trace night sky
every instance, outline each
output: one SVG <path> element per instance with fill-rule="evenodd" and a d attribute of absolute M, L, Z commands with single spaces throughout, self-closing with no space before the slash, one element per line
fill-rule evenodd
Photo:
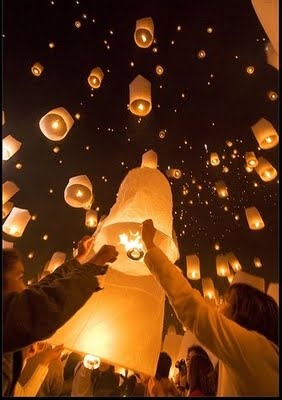
<path fill-rule="evenodd" d="M 228 279 L 216 276 L 215 255 L 233 251 L 244 271 L 264 277 L 267 283 L 278 281 L 278 178 L 264 183 L 256 172 L 246 173 L 244 156 L 246 151 L 254 151 L 257 157 L 264 156 L 278 171 L 278 146 L 268 150 L 261 150 L 251 128 L 260 118 L 266 118 L 278 132 L 278 98 L 273 101 L 268 95 L 269 90 L 278 93 L 278 71 L 267 63 L 265 49 L 268 39 L 249 0 L 146 1 L 42 0 L 4 0 L 3 5 L 3 89 L 2 105 L 6 121 L 2 129 L 2 138 L 11 135 L 22 143 L 20 150 L 9 160 L 3 161 L 2 183 L 10 179 L 21 189 L 11 199 L 16 207 L 25 208 L 38 218 L 29 221 L 22 237 L 14 238 L 3 233 L 3 239 L 14 242 L 22 254 L 28 280 L 39 273 L 55 251 L 63 251 L 71 258 L 73 248 L 81 237 L 95 231 L 85 226 L 85 210 L 71 207 L 64 201 L 64 190 L 70 177 L 86 174 L 92 183 L 95 199 L 92 208 L 98 210 L 98 217 L 108 214 L 115 201 L 119 186 L 129 170 L 141 165 L 142 153 L 152 148 L 158 155 L 159 169 L 165 174 L 168 167 L 180 169 L 182 173 L 181 179 L 169 178 L 173 195 L 173 216 L 181 257 L 177 262 L 186 275 L 185 255 L 197 253 L 200 258 L 202 277 L 211 277 L 221 295 L 228 286 Z M 39 129 L 39 119 L 55 107 L 65 107 L 76 121 L 65 138 L 58 142 L 48 140 Z M 140 73 L 152 84 L 152 110 L 147 116 L 140 118 L 129 111 L 129 84 Z M 152 17 L 155 26 L 154 43 L 144 50 L 135 44 L 134 35 L 136 19 Z M 245 215 L 245 207 L 257 206 L 265 223 L 265 228 L 257 231 L 250 230 Z M 105 74 L 100 89 L 92 89 L 87 80 L 91 70 L 99 66 Z M 220 199 L 214 189 L 217 180 L 225 180 L 230 196 L 226 199 Z M 211 152 L 217 152 L 221 161 L 218 166 L 207 165 Z M 40 76 L 32 75 L 31 68 L 37 61 L 45 67 Z M 165 326 L 175 319 L 168 308 Z M 260 257 L 262 268 L 255 268 L 253 257 Z M 189 282 L 196 288 L 201 289 L 201 280 Z M 158 75 L 155 68 L 160 64 L 164 74 Z M 255 68 L 251 75 L 245 70 L 251 65 Z M 203 49 L 206 57 L 199 58 L 198 54 Z M 217 241 L 220 245 L 220 251 L 213 248 Z M 160 130 L 165 130 L 165 138 L 159 136 Z M 61 149 L 57 154 L 52 149 L 57 146 Z M 27 258 L 32 251 L 35 256 Z"/>

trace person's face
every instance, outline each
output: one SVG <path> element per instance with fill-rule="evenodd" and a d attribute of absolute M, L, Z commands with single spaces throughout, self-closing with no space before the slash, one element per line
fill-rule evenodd
<path fill-rule="evenodd" d="M 5 278 L 4 293 L 16 292 L 20 292 L 24 290 L 26 286 L 24 282 L 24 267 L 21 261 L 17 261 L 9 271 L 5 273 Z"/>
<path fill-rule="evenodd" d="M 197 354 L 196 351 L 192 350 L 187 353 L 186 361 L 187 369 L 187 373 L 189 370 L 189 368 L 191 360 L 192 357 Z"/>

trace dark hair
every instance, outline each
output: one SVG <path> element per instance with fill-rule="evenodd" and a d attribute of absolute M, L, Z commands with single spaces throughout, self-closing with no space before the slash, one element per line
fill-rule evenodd
<path fill-rule="evenodd" d="M 191 358 L 188 375 L 189 377 L 190 392 L 197 390 L 201 391 L 205 396 L 215 396 L 214 371 L 213 365 L 209 358 L 199 354 L 197 354 Z"/>
<path fill-rule="evenodd" d="M 2 253 L 3 255 L 3 274 L 4 274 L 10 271 L 13 267 L 16 262 L 21 261 L 21 259 L 20 255 L 17 250 L 13 249 L 3 249 Z"/>
<path fill-rule="evenodd" d="M 226 293 L 228 300 L 232 306 L 232 311 L 231 318 L 240 325 L 246 329 L 255 331 L 261 334 L 274 343 L 278 345 L 278 321 L 279 309 L 277 304 L 273 298 L 257 289 L 245 284 L 239 284 L 239 283 L 230 286 Z"/>
<path fill-rule="evenodd" d="M 157 368 L 155 376 L 156 379 L 159 380 L 162 378 L 168 378 L 170 369 L 171 368 L 172 360 L 168 353 L 164 352 L 160 352 L 158 361 Z"/>
<path fill-rule="evenodd" d="M 64 367 L 64 373 L 63 371 L 64 379 L 65 380 L 67 380 L 73 377 L 75 368 L 78 364 L 83 358 L 83 356 L 77 353 L 73 352 L 69 354 L 68 358 Z"/>
<path fill-rule="evenodd" d="M 199 345 L 194 345 L 190 346 L 187 350 L 187 356 L 190 352 L 194 351 L 197 355 L 201 355 L 209 359 L 208 353 Z"/>

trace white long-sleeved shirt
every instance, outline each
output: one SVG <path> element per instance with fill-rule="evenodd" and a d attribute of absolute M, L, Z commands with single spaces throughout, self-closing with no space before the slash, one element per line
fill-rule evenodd
<path fill-rule="evenodd" d="M 21 397 L 25 396 L 34 397 L 36 396 L 48 372 L 48 366 L 40 364 L 39 363 L 30 378 L 26 383 L 26 384 L 22 386 L 19 382 L 16 383 L 14 393 L 14 397 Z"/>
<path fill-rule="evenodd" d="M 203 345 L 219 358 L 218 396 L 279 396 L 279 347 L 257 332 L 248 330 L 228 318 L 206 303 L 200 292 L 192 288 L 179 270 L 169 260 L 159 248 L 153 248 L 147 252 L 144 261 L 150 270 L 165 291 L 171 304 L 174 308 L 179 319 L 185 327 L 189 328 Z"/>

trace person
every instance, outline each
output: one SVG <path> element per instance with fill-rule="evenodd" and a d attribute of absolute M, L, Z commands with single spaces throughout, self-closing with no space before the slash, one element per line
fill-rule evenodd
<path fill-rule="evenodd" d="M 188 389 L 187 376 L 187 367 L 186 363 L 184 359 L 181 359 L 176 362 L 175 366 L 178 370 L 178 371 L 175 376 L 174 381 L 176 386 L 180 393 L 181 397 L 185 397 L 185 394 Z"/>
<path fill-rule="evenodd" d="M 150 378 L 148 382 L 147 393 L 149 397 L 178 397 L 179 393 L 174 384 L 169 378 L 169 373 L 171 366 L 172 362 L 171 358 L 168 353 L 164 352 L 160 352 L 156 371 L 155 378 Z"/>
<path fill-rule="evenodd" d="M 188 376 L 189 388 L 188 397 L 215 396 L 215 386 L 213 380 L 214 369 L 211 360 L 207 357 L 198 353 L 193 355 L 190 360 L 188 368 Z"/>
<path fill-rule="evenodd" d="M 218 386 L 217 396 L 278 396 L 279 368 L 278 327 L 278 307 L 274 300 L 262 291 L 251 276 L 241 271 L 236 274 L 225 296 L 225 302 L 217 309 L 210 306 L 198 291 L 192 288 L 190 284 L 166 256 L 161 249 L 157 248 L 154 242 L 156 230 L 151 219 L 143 222 L 142 238 L 147 250 L 144 261 L 151 272 L 164 290 L 178 317 L 182 324 L 191 331 L 200 342 L 219 359 Z"/>
<path fill-rule="evenodd" d="M 104 245 L 90 261 L 82 265 L 90 254 L 93 247 L 94 237 L 85 236 L 79 241 L 77 256 L 73 259 L 69 260 L 39 282 L 25 287 L 23 278 L 24 274 L 24 267 L 18 253 L 13 249 L 4 249 L 2 253 L 3 259 L 3 312 L 2 316 L 3 327 L 2 388 L 2 396 L 13 396 L 14 388 L 22 369 L 23 361 L 21 349 L 38 341 L 48 338 L 82 307 L 94 292 L 100 290 L 103 283 L 103 276 L 107 270 L 106 262 L 115 262 L 118 254 L 114 246 Z"/>
<path fill-rule="evenodd" d="M 82 359 L 83 358 L 81 354 L 75 352 L 71 352 L 67 357 L 64 367 L 63 376 L 64 380 L 63 385 L 61 396 L 70 397 L 71 395 L 72 388 L 74 375 L 74 371 L 77 365 Z"/>

